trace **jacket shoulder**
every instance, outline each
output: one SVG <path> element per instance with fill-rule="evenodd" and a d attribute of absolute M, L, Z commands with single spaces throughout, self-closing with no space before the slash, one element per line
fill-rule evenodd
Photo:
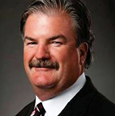
<path fill-rule="evenodd" d="M 97 91 L 91 102 L 88 108 L 88 113 L 86 114 L 94 114 L 94 116 L 114 116 L 115 114 L 115 107 L 114 103 L 113 103 L 106 98 L 105 96 L 98 92 Z"/>

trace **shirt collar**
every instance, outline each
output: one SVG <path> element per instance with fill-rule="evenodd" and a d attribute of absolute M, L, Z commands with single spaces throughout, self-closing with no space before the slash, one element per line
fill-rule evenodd
<path fill-rule="evenodd" d="M 57 116 L 65 107 L 70 100 L 81 90 L 84 85 L 86 81 L 85 74 L 83 73 L 77 80 L 74 84 L 67 89 L 62 92 L 62 93 L 57 96 L 53 98 L 42 102 L 38 97 L 36 95 L 36 99 L 35 106 L 39 103 L 40 103 L 41 101 L 43 105 L 45 109 L 47 114 L 49 115 L 47 116 Z"/>

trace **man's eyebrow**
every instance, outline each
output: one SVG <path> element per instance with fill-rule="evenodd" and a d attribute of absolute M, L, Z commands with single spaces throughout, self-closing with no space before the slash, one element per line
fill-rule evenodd
<path fill-rule="evenodd" d="M 28 40 L 33 41 L 35 41 L 35 39 L 31 37 L 25 36 L 24 39 L 24 41 Z"/>
<path fill-rule="evenodd" d="M 60 39 L 58 38 L 65 40 L 66 42 L 66 37 L 65 36 L 61 34 L 62 35 L 57 35 L 49 38 L 47 39 L 51 40 Z M 37 39 L 31 37 L 25 36 L 24 39 L 25 42 L 27 40 L 34 41 Z"/>
<path fill-rule="evenodd" d="M 65 36 L 61 34 L 61 35 L 54 36 L 50 38 L 49 39 L 49 40 L 53 40 L 61 38 L 62 39 L 66 41 L 66 37 Z"/>

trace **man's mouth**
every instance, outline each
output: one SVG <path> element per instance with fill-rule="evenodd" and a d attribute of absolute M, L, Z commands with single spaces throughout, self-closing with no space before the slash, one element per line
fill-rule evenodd
<path fill-rule="evenodd" d="M 35 71 L 44 72 L 45 72 L 53 70 L 53 68 L 43 68 L 33 67 Z"/>

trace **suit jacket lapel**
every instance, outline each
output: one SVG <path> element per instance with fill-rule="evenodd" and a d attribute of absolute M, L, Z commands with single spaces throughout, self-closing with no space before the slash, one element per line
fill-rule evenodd
<path fill-rule="evenodd" d="M 34 109 L 35 101 L 35 99 L 31 104 L 29 108 L 28 109 L 26 116 L 30 116 Z"/>
<path fill-rule="evenodd" d="M 86 114 L 87 109 L 89 105 L 92 100 L 92 99 L 94 96 L 96 92 L 96 90 L 91 82 L 90 78 L 88 77 L 85 78 L 87 79 L 86 83 L 82 89 L 81 91 L 80 89 L 80 92 L 76 94 L 76 96 L 68 103 L 64 109 L 59 115 L 60 116 L 82 116 Z"/>

